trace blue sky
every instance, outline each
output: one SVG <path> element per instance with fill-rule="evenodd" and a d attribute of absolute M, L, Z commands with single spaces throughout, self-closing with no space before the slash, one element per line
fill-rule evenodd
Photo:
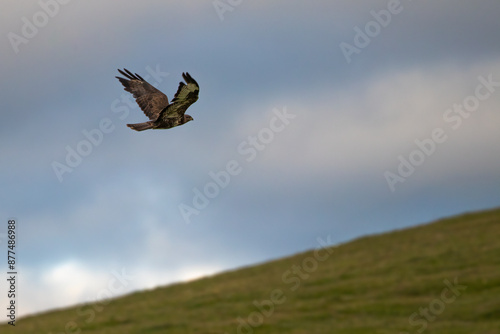
<path fill-rule="evenodd" d="M 6 252 L 6 221 L 11 217 L 18 219 L 18 257 L 21 315 L 97 299 L 118 273 L 124 271 L 133 279 L 111 296 L 273 259 L 316 247 L 319 237 L 337 244 L 367 234 L 403 228 L 449 215 L 498 206 L 500 199 L 500 113 L 500 26 L 498 1 L 344 1 L 191 1 L 187 2 L 143 1 L 65 1 L 47 0 L 22 2 L 4 0 L 0 6 L 1 96 L 1 169 L 0 216 L 5 223 L 0 233 L 0 247 Z M 200 83 L 200 99 L 187 111 L 195 120 L 173 130 L 133 132 L 125 124 L 146 121 L 146 117 L 114 77 L 124 67 L 145 77 L 172 98 L 183 73 L 187 71 Z M 8 302 L 2 292 L 0 303 Z"/>

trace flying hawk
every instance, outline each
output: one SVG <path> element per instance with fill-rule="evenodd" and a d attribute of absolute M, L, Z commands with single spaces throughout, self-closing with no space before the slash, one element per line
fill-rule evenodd
<path fill-rule="evenodd" d="M 117 69 L 127 79 L 120 77 L 116 77 L 122 84 L 127 92 L 132 93 L 137 103 L 143 111 L 150 121 L 142 123 L 130 124 L 126 125 L 134 130 L 139 131 L 150 129 L 166 129 L 181 125 L 194 119 L 185 113 L 189 106 L 198 100 L 199 88 L 198 84 L 187 72 L 181 74 L 186 83 L 180 81 L 178 89 L 171 103 L 169 103 L 167 96 L 150 84 L 139 75 L 132 73 L 126 69 L 123 70 Z"/>

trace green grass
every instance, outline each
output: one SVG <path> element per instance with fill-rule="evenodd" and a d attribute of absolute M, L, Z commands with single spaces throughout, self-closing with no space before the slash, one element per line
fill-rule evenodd
<path fill-rule="evenodd" d="M 385 333 L 414 333 L 467 334 L 476 333 L 487 334 L 500 333 L 500 209 L 457 216 L 413 228 L 362 238 L 329 249 L 330 255 L 325 249 L 318 253 L 325 260 L 319 261 L 315 259 L 314 251 L 185 283 L 171 285 L 114 299 L 105 305 L 84 305 L 19 319 L 15 328 L 6 325 L 0 326 L 0 333 L 121 333 L 294 333 L 340 333 L 344 334 Z M 467 288 L 460 290 L 453 301 L 443 302 L 441 295 L 446 286 L 444 280 L 452 282 L 456 279 Z M 253 325 L 238 330 L 238 317 Z M 425 308 L 431 308 L 428 320 L 418 312 Z M 254 301 L 265 305 L 262 312 L 254 305 Z M 444 296 L 451 299 L 454 295 L 448 290 Z M 78 308 L 86 313 L 79 316 Z M 414 312 L 413 323 L 408 319 Z"/>

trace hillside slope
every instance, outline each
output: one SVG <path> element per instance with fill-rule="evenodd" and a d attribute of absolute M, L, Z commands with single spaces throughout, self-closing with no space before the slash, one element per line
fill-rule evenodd
<path fill-rule="evenodd" d="M 500 333 L 500 209 L 457 216 L 412 228 L 379 235 L 364 237 L 336 247 L 311 251 L 259 265 L 228 272 L 186 283 L 172 285 L 129 295 L 100 304 L 91 304 L 46 313 L 18 320 L 15 328 L 6 325 L 0 326 L 0 333 L 121 333 L 309 333 L 412 333 L 487 334 Z"/>

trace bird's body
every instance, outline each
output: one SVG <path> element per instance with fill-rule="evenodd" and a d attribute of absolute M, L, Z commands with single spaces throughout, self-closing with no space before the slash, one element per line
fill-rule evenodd
<path fill-rule="evenodd" d="M 132 93 L 138 104 L 150 121 L 142 123 L 131 124 L 127 124 L 127 126 L 137 131 L 141 131 L 149 129 L 167 129 L 181 125 L 194 119 L 185 113 L 189 106 L 198 100 L 199 87 L 196 81 L 187 73 L 181 73 L 186 83 L 180 81 L 178 89 L 170 104 L 167 96 L 150 84 L 140 76 L 132 73 L 125 69 L 124 71 L 118 70 L 127 79 L 120 77 L 116 77 L 122 84 L 127 92 Z"/>

